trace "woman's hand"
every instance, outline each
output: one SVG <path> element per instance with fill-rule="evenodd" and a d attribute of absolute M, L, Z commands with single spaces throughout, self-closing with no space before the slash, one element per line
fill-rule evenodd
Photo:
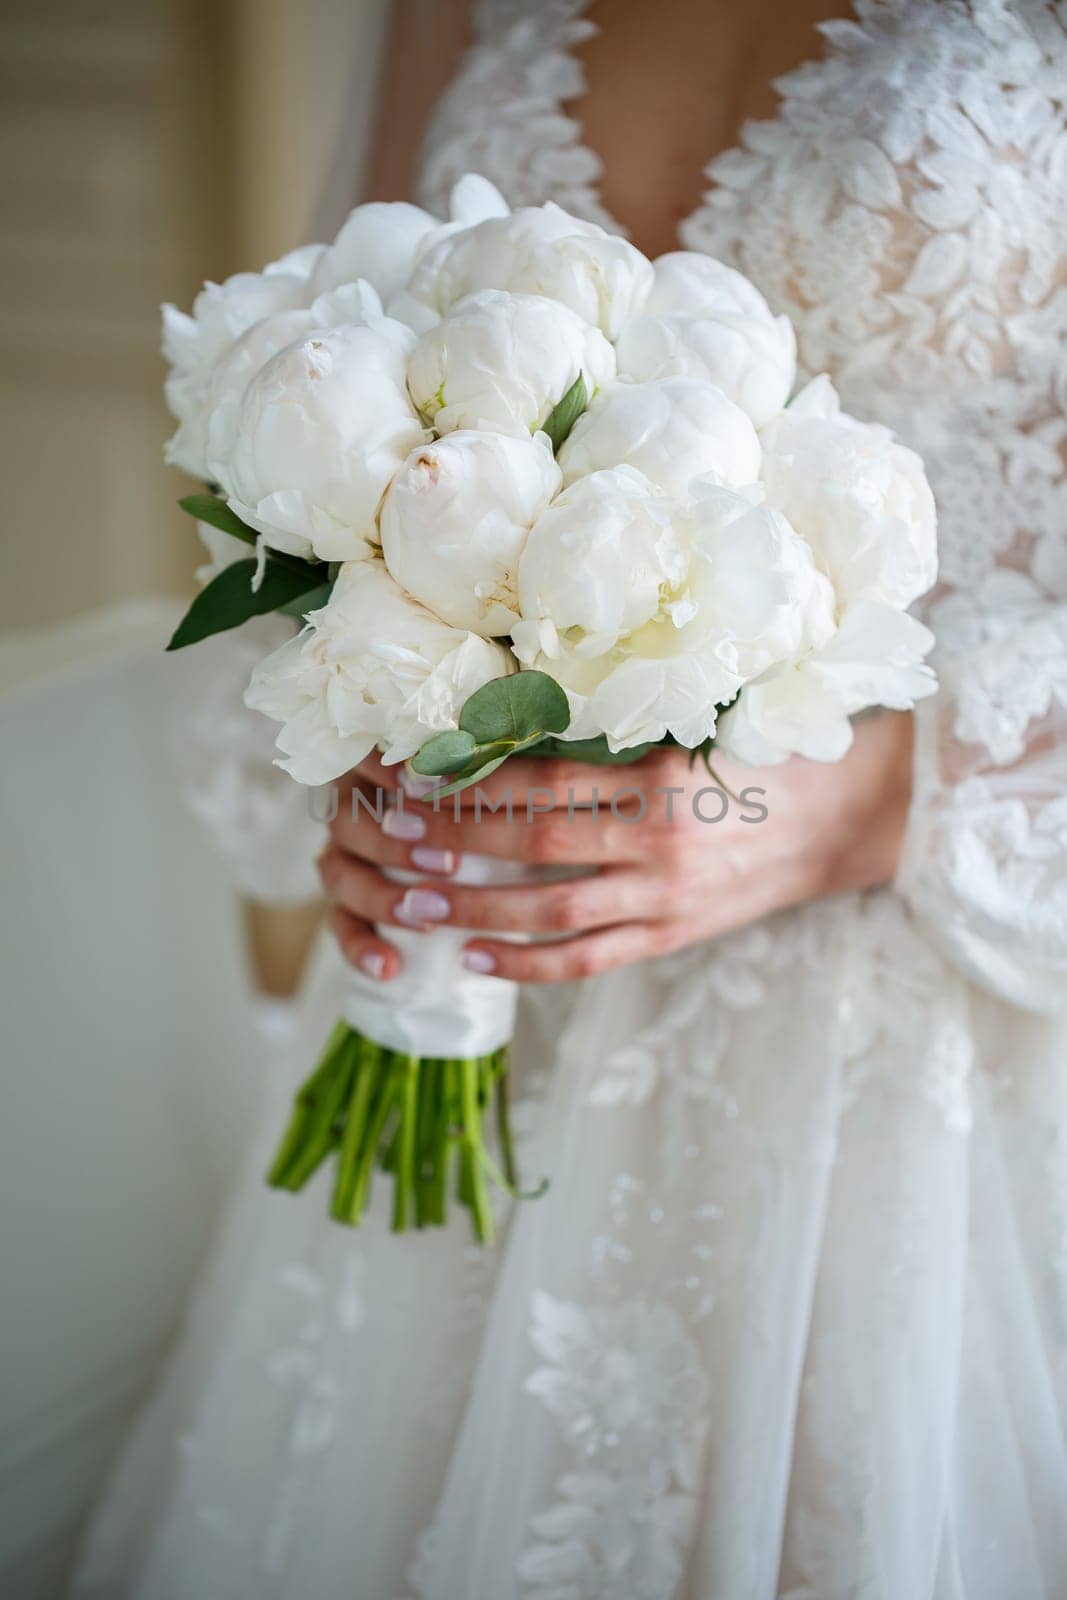
<path fill-rule="evenodd" d="M 796 760 L 762 771 L 714 762 L 733 799 L 682 749 L 660 749 L 633 766 L 595 767 L 559 760 L 511 759 L 480 787 L 434 804 L 397 790 L 403 773 L 371 758 L 342 782 L 329 845 L 319 860 L 322 879 L 333 904 L 333 929 L 349 962 L 383 981 L 400 971 L 401 954 L 372 924 L 429 930 L 444 923 L 477 930 L 464 950 L 469 969 L 526 982 L 571 980 L 678 949 L 749 924 L 778 909 L 828 895 L 887 883 L 894 874 L 910 801 L 912 721 L 908 713 L 885 713 L 858 723 L 852 751 L 835 765 Z M 452 880 L 464 852 L 545 865 L 598 869 L 568 880 L 516 886 L 471 887 Z M 547 943 L 520 944 L 492 937 L 496 933 L 564 936 Z M 384 866 L 419 873 L 419 882 L 407 887 L 383 875 Z M 372 814 L 378 790 L 393 791 L 381 825 Z"/>

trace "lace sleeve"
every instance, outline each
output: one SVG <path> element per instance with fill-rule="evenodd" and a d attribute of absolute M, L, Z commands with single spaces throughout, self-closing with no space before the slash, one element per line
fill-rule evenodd
<path fill-rule="evenodd" d="M 956 597 L 933 609 L 933 621 L 939 636 L 941 693 L 916 709 L 915 787 L 910 821 L 898 876 L 898 888 L 941 947 L 976 981 L 1016 1004 L 1048 1011 L 1067 1003 L 1067 605 L 1050 603 L 1027 576 L 1007 571 L 993 575 L 972 600 Z"/>
<path fill-rule="evenodd" d="M 712 188 L 685 230 L 686 243 L 736 263 L 795 322 L 805 372 L 831 371 L 849 411 L 888 425 L 923 455 L 938 502 L 942 581 L 926 611 L 937 636 L 941 693 L 918 707 L 915 799 L 897 887 L 935 940 L 974 979 L 1017 1004 L 1046 1009 L 1067 1001 L 1067 392 L 1067 8 L 1064 0 L 856 0 L 854 19 L 823 24 L 826 56 L 779 81 L 780 115 L 745 129 L 744 145 L 711 163 Z"/>
<path fill-rule="evenodd" d="M 1045 1011 L 1067 1005 L 1067 313 L 1067 7 L 1035 4 L 986 8 L 1002 25 L 999 33 L 977 33 L 989 69 L 957 84 L 958 104 L 938 107 L 930 140 L 905 176 L 910 213 L 927 226 L 906 289 L 930 321 L 913 345 L 912 360 L 926 359 L 927 382 L 958 366 L 960 389 L 922 401 L 910 429 L 925 454 L 939 504 L 943 536 L 942 585 L 927 613 L 936 636 L 941 693 L 916 709 L 915 796 L 896 886 L 940 947 L 975 981 L 1012 1003 Z"/>

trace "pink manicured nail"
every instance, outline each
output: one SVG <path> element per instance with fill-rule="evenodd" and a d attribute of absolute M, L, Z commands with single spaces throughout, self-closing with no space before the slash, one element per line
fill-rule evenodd
<path fill-rule="evenodd" d="M 400 769 L 398 777 L 400 788 L 411 798 L 420 799 L 424 798 L 442 785 L 442 779 L 435 777 L 426 777 L 413 773 L 405 766 Z"/>
<path fill-rule="evenodd" d="M 381 824 L 382 832 L 392 838 L 400 840 L 416 840 L 424 837 L 427 827 L 426 818 L 415 813 L 399 807 L 386 809 Z"/>
<path fill-rule="evenodd" d="M 480 974 L 492 974 L 496 969 L 497 963 L 495 957 L 489 952 L 482 949 L 473 948 L 464 950 L 462 957 L 462 964 L 469 971 Z"/>
<path fill-rule="evenodd" d="M 448 875 L 456 870 L 457 860 L 456 854 L 452 850 L 433 847 L 415 846 L 411 852 L 412 864 L 421 870 Z"/>
<path fill-rule="evenodd" d="M 384 954 L 378 951 L 366 951 L 359 958 L 359 967 L 370 976 L 379 980 L 383 978 L 386 968 L 386 958 Z"/>
<path fill-rule="evenodd" d="M 450 910 L 450 903 L 445 897 L 431 890 L 413 888 L 407 890 L 395 908 L 395 915 L 398 921 L 414 927 L 419 927 L 428 922 L 441 921 L 448 917 Z"/>

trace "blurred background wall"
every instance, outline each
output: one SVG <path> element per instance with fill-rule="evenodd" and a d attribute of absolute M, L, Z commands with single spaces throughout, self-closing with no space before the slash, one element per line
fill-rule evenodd
<path fill-rule="evenodd" d="M 272 1036 L 261 991 L 290 983 L 315 909 L 275 914 L 241 903 L 177 792 L 166 726 L 175 705 L 201 694 L 211 655 L 165 656 L 161 648 L 193 583 L 200 547 L 174 501 L 191 486 L 161 458 L 172 424 L 162 403 L 159 302 L 188 306 L 203 279 L 253 267 L 335 225 L 358 196 L 387 0 L 0 0 L 0 1018 L 0 1283 L 0 1594 L 38 1600 L 57 1598 L 84 1518 L 131 1417 L 163 1361 L 271 1065 Z"/>
<path fill-rule="evenodd" d="M 188 594 L 196 558 L 195 537 L 174 504 L 182 479 L 161 466 L 161 446 L 171 428 L 162 401 L 158 325 L 161 300 L 188 306 L 202 279 L 258 265 L 311 236 L 325 210 L 332 225 L 357 196 L 385 11 L 384 0 L 1 0 L 0 15 L 0 480 L 4 485 L 3 537 L 0 552 L 0 629 L 28 629 L 131 596 Z"/>

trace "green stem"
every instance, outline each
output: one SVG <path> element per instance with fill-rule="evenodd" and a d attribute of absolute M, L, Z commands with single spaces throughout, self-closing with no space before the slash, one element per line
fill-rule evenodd
<path fill-rule="evenodd" d="M 341 1020 L 334 1028 L 316 1067 L 295 1094 L 293 1111 L 268 1175 L 268 1184 L 277 1187 L 284 1187 L 286 1174 L 291 1164 L 298 1155 L 311 1130 L 315 1111 L 335 1069 L 338 1056 L 352 1033 L 347 1024 Z"/>
<path fill-rule="evenodd" d="M 409 1198 L 414 1198 L 416 1136 L 417 1132 L 420 1059 L 412 1055 L 401 1055 L 396 1058 L 395 1070 L 399 1079 L 398 1098 L 400 1109 L 392 1226 L 394 1231 L 404 1231 L 407 1225 Z"/>
<path fill-rule="evenodd" d="M 315 1111 L 306 1136 L 296 1157 L 284 1174 L 279 1186 L 295 1191 L 301 1189 L 333 1148 L 335 1141 L 334 1127 L 350 1088 L 353 1071 L 353 1063 L 350 1057 L 341 1057 L 334 1060 L 332 1074 Z"/>
<path fill-rule="evenodd" d="M 355 1047 L 354 1084 L 346 1117 L 331 1205 L 331 1216 L 341 1223 L 350 1222 L 357 1177 L 358 1160 L 366 1130 L 367 1118 L 374 1091 L 378 1086 L 377 1051 L 359 1036 L 352 1034 Z"/>
<path fill-rule="evenodd" d="M 338 1221 L 357 1226 L 366 1211 L 375 1167 L 382 1167 L 393 1174 L 392 1226 L 396 1230 L 445 1224 L 454 1162 L 456 1199 L 469 1210 L 474 1237 L 486 1244 L 495 1236 L 490 1185 L 523 1200 L 544 1192 L 546 1183 L 531 1193 L 519 1190 L 510 1121 L 507 1049 L 463 1060 L 398 1054 L 369 1040 L 343 1022 L 336 1026 L 314 1071 L 298 1090 L 289 1122 L 268 1175 L 271 1185 L 297 1191 L 335 1150 L 338 1154 L 329 1212 Z M 498 1168 L 486 1145 L 484 1124 L 492 1099 L 501 1164 Z"/>
<path fill-rule="evenodd" d="M 448 1207 L 448 1183 L 454 1148 L 452 1130 L 452 1063 L 443 1059 L 438 1062 L 438 1086 L 435 1125 L 433 1135 L 433 1173 L 428 1202 L 430 1220 L 437 1225 L 444 1225 L 447 1219 Z"/>
<path fill-rule="evenodd" d="M 495 1105 L 497 1133 L 504 1176 L 510 1188 L 516 1189 L 518 1183 L 510 1119 L 509 1092 L 509 1067 L 507 1047 L 505 1045 L 498 1053 L 498 1067 L 495 1085 Z"/>
<path fill-rule="evenodd" d="M 374 1068 L 375 1073 L 379 1078 L 378 1096 L 368 1122 L 365 1136 L 360 1150 L 347 1220 L 352 1225 L 358 1225 L 365 1211 L 379 1144 L 386 1121 L 394 1103 L 396 1079 L 389 1066 L 389 1054 L 383 1051 L 378 1053 Z"/>
<path fill-rule="evenodd" d="M 476 1238 L 482 1243 L 490 1243 L 494 1236 L 495 1228 L 481 1156 L 483 1151 L 481 1127 L 481 1111 L 478 1092 L 479 1062 L 468 1058 L 460 1062 L 460 1081 L 463 1148 L 468 1157 L 469 1171 L 469 1201 Z"/>

